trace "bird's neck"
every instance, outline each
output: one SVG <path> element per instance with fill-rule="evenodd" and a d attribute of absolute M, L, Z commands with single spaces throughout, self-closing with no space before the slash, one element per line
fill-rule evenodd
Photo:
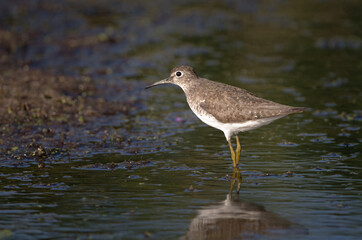
<path fill-rule="evenodd" d="M 198 88 L 199 89 L 200 82 L 198 78 L 197 80 L 194 80 L 190 81 L 186 84 L 179 85 L 182 89 L 186 95 L 186 96 L 192 94 L 195 90 L 196 92 Z"/>

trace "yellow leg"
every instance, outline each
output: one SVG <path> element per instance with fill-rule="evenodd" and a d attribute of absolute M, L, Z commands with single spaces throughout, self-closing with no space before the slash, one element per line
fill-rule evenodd
<path fill-rule="evenodd" d="M 233 162 L 234 169 L 237 165 L 236 162 L 236 158 L 235 153 L 230 140 L 228 142 L 230 149 L 231 154 Z"/>
<path fill-rule="evenodd" d="M 238 166 L 239 162 L 240 155 L 241 151 L 241 147 L 240 142 L 238 136 L 236 136 L 237 147 L 236 150 L 236 156 L 235 163 L 236 161 L 236 166 Z"/>

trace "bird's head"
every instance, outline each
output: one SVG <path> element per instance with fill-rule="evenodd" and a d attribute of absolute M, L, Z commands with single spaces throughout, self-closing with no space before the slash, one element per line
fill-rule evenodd
<path fill-rule="evenodd" d="M 146 89 L 149 88 L 159 85 L 166 84 L 174 84 L 179 86 L 182 88 L 188 83 L 192 81 L 193 79 L 198 78 L 198 76 L 192 67 L 188 66 L 180 66 L 172 69 L 172 70 L 169 77 L 146 87 Z"/>

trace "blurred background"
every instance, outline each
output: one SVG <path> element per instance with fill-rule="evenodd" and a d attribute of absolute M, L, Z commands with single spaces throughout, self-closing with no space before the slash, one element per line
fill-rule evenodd
<path fill-rule="evenodd" d="M 29 239 L 69 238 L 88 239 L 288 239 L 292 236 L 302 239 L 359 239 L 362 235 L 361 183 L 362 55 L 362 1 L 325 0 L 265 1 L 260 0 L 190 1 L 185 0 L 165 1 L 101 1 L 91 0 L 83 1 L 1 0 L 0 5 L 0 221 L 0 238 Z M 192 65 L 200 76 L 246 89 L 264 98 L 288 105 L 308 107 L 306 112 L 286 117 L 262 128 L 240 135 L 243 151 L 240 159 L 243 180 L 240 197 L 227 198 L 232 172 L 232 163 L 223 133 L 204 124 L 189 110 L 182 90 L 174 86 L 144 90 L 146 85 L 167 77 L 172 68 L 181 65 Z"/>

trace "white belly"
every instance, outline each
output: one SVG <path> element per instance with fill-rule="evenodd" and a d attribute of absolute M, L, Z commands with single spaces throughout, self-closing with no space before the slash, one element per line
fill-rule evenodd
<path fill-rule="evenodd" d="M 206 113 L 205 111 L 201 112 L 197 112 L 196 110 L 191 108 L 197 117 L 202 121 L 208 125 L 224 132 L 227 141 L 229 141 L 232 135 L 242 132 L 249 131 L 268 124 L 277 119 L 283 117 L 281 116 L 252 120 L 247 121 L 239 123 L 223 123 L 219 121 L 211 115 Z"/>

